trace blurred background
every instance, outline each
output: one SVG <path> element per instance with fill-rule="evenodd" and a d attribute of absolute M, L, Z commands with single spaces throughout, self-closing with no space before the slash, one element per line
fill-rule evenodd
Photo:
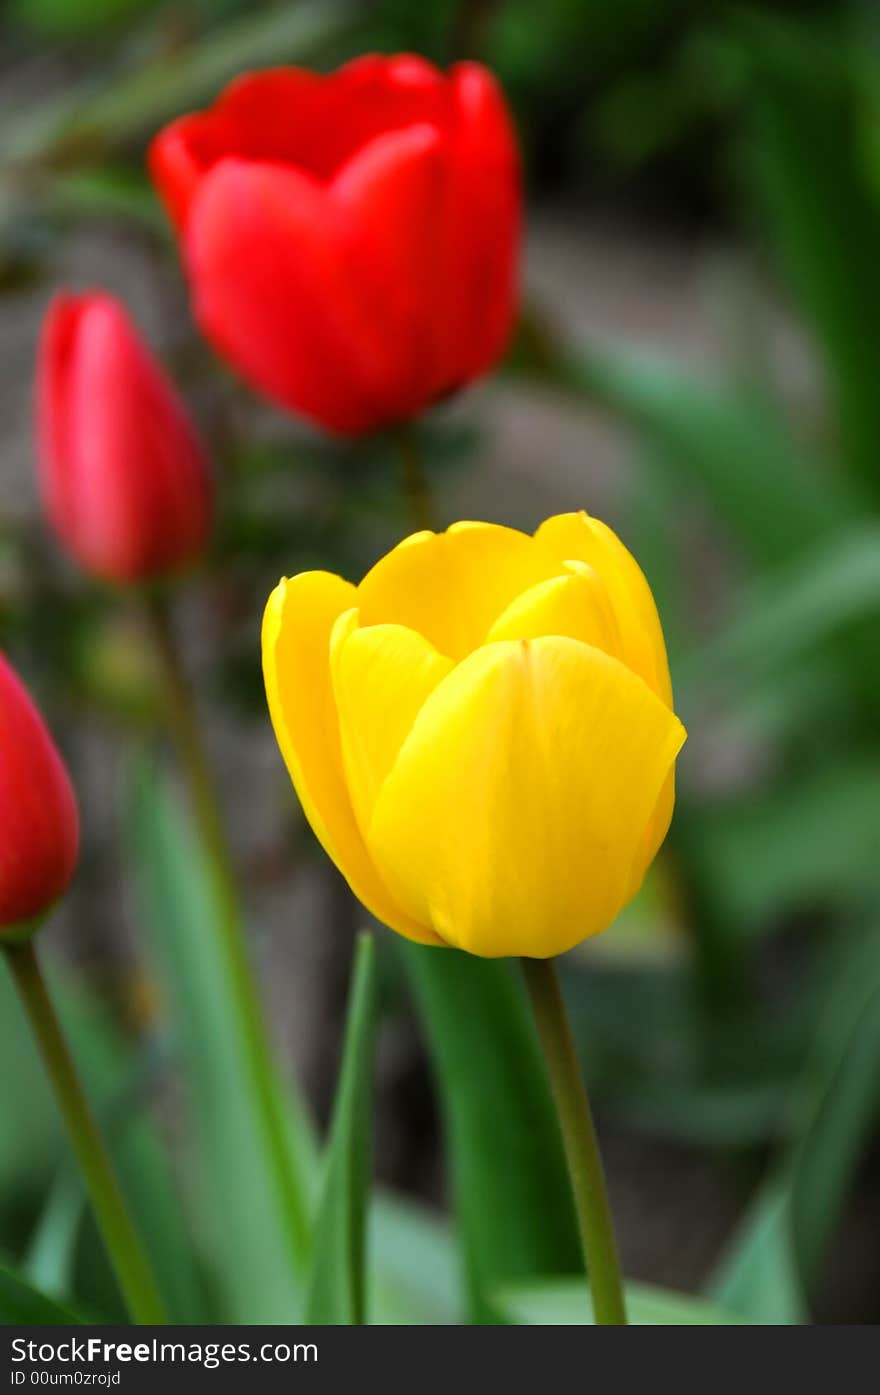
<path fill-rule="evenodd" d="M 562 969 L 597 1109 L 625 1269 L 632 1278 L 710 1294 L 753 1322 L 871 1322 L 880 1319 L 880 172 L 880 11 L 869 1 L 735 5 L 678 0 L 422 0 L 272 0 L 7 0 L 0 9 L 0 640 L 39 699 L 70 762 L 81 801 L 85 851 L 75 888 L 44 944 L 108 1127 L 128 1131 L 128 1165 L 146 1189 L 154 1168 L 177 1170 L 190 1106 L 168 992 L 175 965 L 149 914 L 152 842 L 142 792 L 152 777 L 158 702 L 150 658 L 127 600 L 89 583 L 60 558 L 38 514 L 29 399 L 38 322 L 54 289 L 103 286 L 122 296 L 171 369 L 201 424 L 221 480 L 221 517 L 207 563 L 176 592 L 175 604 L 241 872 L 254 957 L 282 1061 L 325 1125 L 335 1083 L 354 935 L 365 919 L 303 824 L 269 726 L 259 667 L 259 621 L 278 575 L 320 565 L 356 579 L 409 525 L 388 440 L 356 448 L 331 442 L 258 402 L 215 361 L 193 332 L 172 240 L 144 172 L 145 142 L 164 120 L 207 101 L 237 71 L 288 61 L 326 68 L 366 50 L 415 50 L 442 64 L 474 55 L 498 72 L 515 113 L 526 161 L 529 199 L 522 326 L 501 373 L 421 424 L 438 514 L 534 526 L 552 512 L 583 507 L 612 523 L 639 559 L 655 591 L 669 643 L 678 710 L 688 728 L 674 829 L 642 895 L 611 931 L 567 956 Z M 115 1298 L 66 1164 L 53 1110 L 5 980 L 0 983 L 0 1247 L 51 1290 L 75 1280 L 84 1300 L 112 1312 Z M 382 1008 L 377 1095 L 376 1171 L 384 1186 L 423 1205 L 425 1320 L 440 1321 L 449 1259 L 440 1224 L 452 1200 L 431 1043 L 392 935 L 380 931 Z M 475 1117 L 492 1104 L 494 1063 L 472 1053 L 463 1070 Z M 471 1042 L 468 996 L 461 994 L 461 1043 Z M 174 1224 L 155 1209 L 156 1233 Z"/>

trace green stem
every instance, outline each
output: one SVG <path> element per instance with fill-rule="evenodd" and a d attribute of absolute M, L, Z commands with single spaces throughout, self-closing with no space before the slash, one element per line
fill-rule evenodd
<path fill-rule="evenodd" d="M 415 425 L 410 423 L 398 428 L 397 439 L 401 485 L 412 524 L 419 530 L 436 531 L 435 508 Z"/>
<path fill-rule="evenodd" d="M 564 1142 L 591 1291 L 595 1322 L 604 1325 L 622 1325 L 628 1322 L 610 1208 L 595 1129 L 554 961 L 524 958 L 522 962 L 533 1011 L 550 1078 Z"/>
<path fill-rule="evenodd" d="M 133 1320 L 139 1324 L 165 1324 L 168 1320 L 140 1239 L 129 1216 L 111 1164 L 78 1076 L 50 998 L 32 941 L 5 947 L 7 961 L 36 1039 L 86 1185 L 106 1249 Z"/>
<path fill-rule="evenodd" d="M 166 605 L 161 596 L 151 593 L 144 596 L 144 610 L 147 627 L 162 671 L 169 725 L 176 745 L 213 888 L 217 913 L 215 920 L 217 943 L 237 1016 L 246 1069 L 250 1077 L 273 1179 L 295 1269 L 299 1265 L 307 1249 L 309 1222 L 291 1171 L 285 1119 L 272 1061 L 272 1052 L 264 1026 L 259 994 L 246 945 L 234 865 L 188 679 L 180 657 Z"/>

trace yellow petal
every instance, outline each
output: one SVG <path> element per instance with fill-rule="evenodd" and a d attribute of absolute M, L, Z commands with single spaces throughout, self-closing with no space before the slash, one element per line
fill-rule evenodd
<path fill-rule="evenodd" d="M 358 611 L 349 611 L 336 622 L 331 642 L 331 668 L 347 782 L 355 813 L 362 830 L 369 826 L 375 800 L 425 699 L 453 668 L 453 661 L 439 654 L 421 635 L 400 625 L 385 624 L 358 629 Z"/>
<path fill-rule="evenodd" d="M 338 616 L 351 607 L 356 597 L 355 588 L 335 575 L 315 570 L 281 581 L 269 599 L 264 616 L 262 640 L 264 677 L 271 719 L 283 757 L 309 823 L 324 848 L 360 899 L 379 920 L 413 939 L 436 944 L 436 936 L 412 920 L 396 903 L 370 860 L 353 813 L 344 779 L 336 713 L 331 689 L 329 651 L 331 630 Z"/>
<path fill-rule="evenodd" d="M 621 636 L 624 662 L 641 676 L 665 703 L 672 705 L 672 692 L 663 633 L 650 587 L 634 558 L 609 527 L 583 512 L 552 516 L 538 528 L 534 539 L 559 561 L 577 559 L 590 565 L 601 577 L 613 605 Z"/>
<path fill-rule="evenodd" d="M 632 899 L 638 892 L 649 868 L 664 841 L 670 826 L 674 809 L 675 795 L 675 772 L 673 767 L 669 772 L 659 794 L 657 802 L 648 822 L 639 852 L 633 864 L 630 887 L 626 900 Z"/>
<path fill-rule="evenodd" d="M 483 956 L 558 954 L 608 925 L 629 897 L 648 824 L 685 733 L 674 713 L 629 668 L 595 648 L 566 637 L 491 643 L 464 660 L 427 698 L 378 797 L 366 841 L 401 905 L 450 943 Z"/>
<path fill-rule="evenodd" d="M 616 657 L 620 657 L 621 642 L 617 623 L 605 588 L 597 573 L 583 562 L 568 563 L 568 574 L 554 577 L 521 593 L 494 622 L 487 637 L 488 642 L 504 640 L 537 638 L 544 635 L 566 636 L 591 644 Z"/>
<path fill-rule="evenodd" d="M 514 529 L 486 523 L 457 523 L 444 533 L 421 532 L 406 539 L 378 562 L 359 585 L 358 596 L 362 627 L 394 622 L 420 633 L 441 653 L 455 659 L 463 658 L 482 642 L 494 620 L 521 591 L 562 571 L 547 549 L 535 545 L 534 539 Z"/>

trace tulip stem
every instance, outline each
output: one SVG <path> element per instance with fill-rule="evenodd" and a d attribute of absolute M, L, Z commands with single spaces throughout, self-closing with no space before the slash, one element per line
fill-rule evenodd
<path fill-rule="evenodd" d="M 522 962 L 538 1033 L 546 1061 L 566 1153 L 586 1265 L 588 1270 L 595 1322 L 604 1325 L 620 1325 L 628 1323 L 611 1213 L 595 1128 L 554 960 L 524 958 Z"/>
<path fill-rule="evenodd" d="M 412 523 L 420 530 L 436 531 L 435 510 L 416 427 L 412 422 L 398 428 L 397 439 L 401 485 Z"/>
<path fill-rule="evenodd" d="M 6 959 L 31 1026 L 89 1194 L 97 1223 L 132 1319 L 136 1324 L 164 1324 L 168 1321 L 148 1259 L 127 1210 L 117 1179 L 81 1084 L 50 997 L 32 941 L 5 947 Z"/>
<path fill-rule="evenodd" d="M 246 944 L 234 864 L 199 724 L 192 692 L 178 649 L 166 603 L 161 596 L 148 592 L 143 598 L 146 623 L 161 669 L 164 682 L 168 722 L 179 756 L 214 893 L 217 913 L 214 920 L 219 952 L 239 1030 L 244 1068 L 249 1078 L 263 1130 L 265 1147 L 295 1269 L 305 1256 L 310 1225 L 290 1165 L 286 1122 L 273 1068 L 271 1047 L 265 1030 L 258 989 Z"/>

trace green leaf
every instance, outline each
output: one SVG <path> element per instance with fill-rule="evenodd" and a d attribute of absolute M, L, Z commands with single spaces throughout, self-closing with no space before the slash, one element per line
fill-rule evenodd
<path fill-rule="evenodd" d="M 137 1048 L 121 1038 L 92 994 L 49 964 L 49 981 L 61 1021 L 103 1132 L 127 1202 L 141 1232 L 167 1306 L 175 1321 L 199 1321 L 206 1316 L 190 1243 L 186 1216 L 176 1190 L 172 1166 L 164 1143 L 144 1108 L 146 1078 Z M 7 1011 L 0 1015 L 7 1043 L 15 1040 L 14 1054 L 0 1058 L 0 1077 L 5 1101 L 0 1124 L 0 1160 L 7 1130 L 35 1147 L 31 1156 L 10 1155 L 18 1169 L 4 1180 L 4 1190 L 14 1194 L 28 1180 L 39 1186 L 49 1186 L 42 1168 L 65 1167 L 73 1177 L 73 1165 L 57 1109 L 19 1006 L 10 998 Z M 55 1259 L 59 1292 L 62 1287 L 62 1272 L 76 1256 L 74 1248 L 65 1260 L 59 1249 L 66 1220 L 56 1212 Z M 116 1282 L 107 1268 L 105 1290 L 88 1293 L 92 1305 L 101 1307 L 105 1291 L 112 1303 Z M 12 991 L 5 965 L 0 969 L 0 1005 Z M 41 1265 L 49 1263 L 45 1248 L 37 1257 Z M 49 1244 L 50 1235 L 45 1231 L 40 1244 Z M 41 1268 L 42 1288 L 48 1271 Z M 49 1212 L 43 1214 L 47 1225 L 52 1218 Z M 4 1067 L 11 1072 L 4 1082 Z"/>
<path fill-rule="evenodd" d="M 576 1273 L 582 1269 L 571 1190 L 546 1074 L 522 986 L 508 962 L 479 959 L 451 949 L 436 949 L 401 942 L 400 947 L 421 1011 L 434 1064 L 444 1116 L 464 1258 L 471 1316 L 478 1322 L 498 1319 L 491 1292 L 498 1283 L 553 1273 Z"/>
<path fill-rule="evenodd" d="M 552 339 L 543 325 L 526 322 L 520 335 L 527 339 L 512 367 L 612 415 L 631 430 L 645 453 L 681 489 L 701 491 L 742 548 L 758 563 L 769 564 L 791 556 L 857 516 L 861 501 L 856 490 L 838 477 L 825 461 L 816 461 L 796 439 L 779 407 L 748 384 L 701 381 L 666 358 L 603 346 L 576 355 Z"/>
<path fill-rule="evenodd" d="M 140 1230 L 169 1312 L 175 1321 L 199 1321 L 207 1317 L 202 1286 L 197 1271 L 197 1257 L 190 1242 L 187 1210 L 179 1193 L 174 1166 L 165 1143 L 143 1105 L 153 1083 L 153 1064 L 120 1038 L 119 1032 L 88 994 L 68 991 L 54 994 L 82 1076 L 99 1111 L 99 1119 L 127 1201 Z"/>
<path fill-rule="evenodd" d="M 716 806 L 708 805 L 689 831 L 688 856 L 704 884 L 711 887 L 714 908 L 739 941 L 752 938 L 779 923 L 779 918 L 802 909 L 850 902 L 875 885 L 880 846 L 880 822 L 877 815 L 877 792 L 880 787 L 880 760 L 873 751 L 853 752 L 849 759 L 817 765 L 783 779 L 779 786 Z"/>
<path fill-rule="evenodd" d="M 743 1320 L 762 1325 L 798 1325 L 808 1319 L 807 1302 L 795 1261 L 790 1224 L 790 1193 L 784 1182 L 775 1177 L 763 1187 L 740 1226 L 733 1244 L 709 1284 L 708 1293 L 713 1300 L 740 1314 Z"/>
<path fill-rule="evenodd" d="M 216 906 L 201 854 L 184 815 L 157 774 L 144 763 L 137 772 L 128 829 L 129 854 L 150 940 L 150 950 L 163 983 L 179 1047 L 192 1110 L 194 1157 L 192 1200 L 198 1214 L 197 1242 L 206 1254 L 220 1295 L 223 1320 L 239 1322 L 292 1322 L 301 1302 L 301 1289 L 291 1259 L 286 1197 L 279 1195 L 252 1080 L 237 991 L 215 933 Z M 290 1186 L 303 1230 L 300 1264 L 304 1266 L 315 1164 L 313 1139 L 304 1112 L 289 1083 L 282 1083 L 267 1060 L 287 1134 Z"/>
<path fill-rule="evenodd" d="M 61 1154 L 61 1127 L 37 1052 L 34 1048 L 7 969 L 4 963 L 0 971 L 0 1093 L 4 1102 L 0 1115 L 0 1216 L 30 1189 L 48 1187 Z"/>
<path fill-rule="evenodd" d="M 497 1291 L 497 1301 L 511 1322 L 529 1325 L 580 1325 L 592 1323 L 592 1308 L 587 1282 L 583 1279 L 546 1280 L 530 1285 L 507 1285 Z M 728 1325 L 740 1323 L 744 1320 L 735 1314 L 705 1300 L 647 1284 L 627 1283 L 626 1288 L 626 1304 L 630 1325 Z"/>
<path fill-rule="evenodd" d="M 792 1098 L 793 1141 L 773 1167 L 710 1284 L 710 1293 L 756 1323 L 803 1322 L 808 1310 L 807 1299 L 836 1226 L 857 1161 L 880 1114 L 880 933 L 872 931 L 853 944 L 848 936 L 840 948 L 836 968 L 828 973 L 829 989 L 824 1015 L 816 1032 L 814 1051 Z"/>
<path fill-rule="evenodd" d="M 379 1192 L 372 1209 L 370 1232 L 370 1322 L 380 1325 L 449 1325 L 462 1322 L 461 1272 L 454 1238 L 447 1220 L 410 1199 Z"/>
<path fill-rule="evenodd" d="M 213 96 L 219 87 L 243 70 L 273 63 L 314 60 L 324 46 L 337 38 L 351 19 L 344 0 L 306 0 L 296 5 L 280 3 L 246 12 L 178 47 L 173 53 L 165 50 L 145 62 L 135 46 L 133 64 L 127 72 L 86 82 L 81 88 L 50 103 L 42 95 L 38 103 L 19 112 L 4 155 L 9 166 L 49 160 L 54 162 L 72 152 L 78 157 L 123 147 L 125 143 Z"/>
<path fill-rule="evenodd" d="M 73 6 L 66 0 L 13 0 L 10 10 L 12 22 L 39 35 L 44 39 L 93 39 L 102 31 L 115 28 L 126 22 L 131 23 L 151 0 L 85 0 Z"/>
<path fill-rule="evenodd" d="M 64 1167 L 57 1175 L 30 1240 L 23 1261 L 23 1270 L 28 1280 L 43 1291 L 54 1296 L 62 1296 L 71 1290 L 76 1242 L 85 1206 L 85 1195 L 81 1181 L 75 1173 Z"/>
<path fill-rule="evenodd" d="M 866 934 L 859 945 L 844 944 L 839 971 L 832 980 L 832 991 L 816 1036 L 813 1051 L 802 1086 L 802 1097 L 796 1108 L 803 1125 L 791 1159 L 791 1221 L 798 1267 L 808 1292 L 813 1288 L 863 1150 L 880 1115 L 880 933 Z"/>
<path fill-rule="evenodd" d="M 750 125 L 747 170 L 781 269 L 813 327 L 824 362 L 835 409 L 842 451 L 853 475 L 876 500 L 880 487 L 877 465 L 880 454 L 880 270 L 876 251 L 880 237 L 880 203 L 872 186 L 858 134 L 858 81 L 870 49 L 837 45 L 826 35 L 820 42 L 801 28 L 753 15 L 742 24 L 742 49 L 751 77 L 746 115 Z"/>
<path fill-rule="evenodd" d="M 375 939 L 366 933 L 359 938 L 354 965 L 342 1062 L 325 1162 L 325 1176 L 314 1229 L 312 1264 L 306 1293 L 304 1322 L 315 1324 L 363 1324 L 366 1320 L 366 1219 L 369 1193 L 376 1000 Z"/>
<path fill-rule="evenodd" d="M 42 1292 L 5 1263 L 0 1263 L 0 1325 L 70 1325 L 87 1323 L 94 1320 L 77 1316 L 73 1311 Z"/>
<path fill-rule="evenodd" d="M 692 1083 L 664 1077 L 620 1085 L 616 1088 L 614 1104 L 616 1114 L 657 1139 L 672 1139 L 701 1147 L 737 1149 L 764 1144 L 777 1133 L 780 1106 L 784 1101 L 790 1077 L 779 1078 L 778 1072 L 768 1067 L 766 1074 L 769 1078 L 746 1079 L 741 1082 L 710 1080 Z"/>
<path fill-rule="evenodd" d="M 765 575 L 742 594 L 733 615 L 714 640 L 707 643 L 681 673 L 681 681 L 690 688 L 707 687 L 733 680 L 742 686 L 793 663 L 859 621 L 876 619 L 880 611 L 880 527 L 872 522 L 848 530 Z"/>
<path fill-rule="evenodd" d="M 131 225 L 162 238 L 167 229 L 164 213 L 144 172 L 131 170 L 122 164 L 111 165 L 106 161 L 95 166 L 58 172 L 44 191 L 46 209 L 52 217 L 74 222 L 81 226 L 91 220 L 107 220 Z M 141 699 L 150 697 L 148 693 L 139 695 Z M 100 681 L 100 672 L 93 676 Z"/>
<path fill-rule="evenodd" d="M 577 372 L 581 389 L 589 398 L 622 418 L 651 449 L 656 460 L 684 487 L 702 491 L 743 548 L 760 564 L 790 555 L 855 513 L 855 504 L 831 473 L 820 469 L 795 440 L 781 412 L 774 405 L 736 384 L 722 386 L 701 382 L 664 359 L 595 349 L 581 359 Z"/>

